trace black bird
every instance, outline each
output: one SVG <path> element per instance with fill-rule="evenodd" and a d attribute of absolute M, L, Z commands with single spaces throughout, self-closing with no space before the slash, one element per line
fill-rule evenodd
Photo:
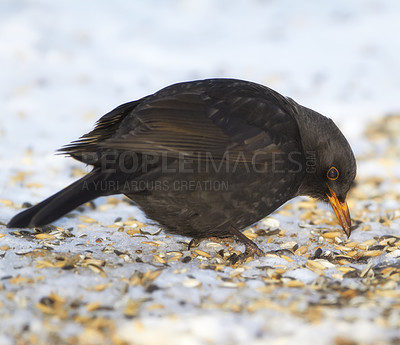
<path fill-rule="evenodd" d="M 38 227 L 53 222 L 78 206 L 95 198 L 113 194 L 124 194 L 143 210 L 149 218 L 159 222 L 167 232 L 188 236 L 196 240 L 212 237 L 236 237 L 246 245 L 246 255 L 263 254 L 255 244 L 239 231 L 268 215 L 287 201 L 299 195 L 304 195 L 330 202 L 345 233 L 349 236 L 351 223 L 349 211 L 345 199 L 356 174 L 356 162 L 348 142 L 333 121 L 264 86 L 246 81 L 230 79 L 211 79 L 174 84 L 142 99 L 121 105 L 102 117 L 93 130 L 58 151 L 93 166 L 93 170 L 85 176 L 49 198 L 15 216 L 8 224 L 9 228 Z"/>

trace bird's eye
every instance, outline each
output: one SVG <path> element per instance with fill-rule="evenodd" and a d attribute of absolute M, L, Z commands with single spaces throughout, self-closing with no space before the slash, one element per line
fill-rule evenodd
<path fill-rule="evenodd" d="M 328 179 L 332 180 L 332 181 L 336 180 L 339 176 L 339 172 L 337 168 L 333 166 L 328 170 L 327 175 Z"/>

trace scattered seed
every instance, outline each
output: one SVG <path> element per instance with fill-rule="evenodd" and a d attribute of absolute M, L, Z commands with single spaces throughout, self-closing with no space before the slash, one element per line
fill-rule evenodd
<path fill-rule="evenodd" d="M 323 264 L 315 260 L 308 260 L 306 263 L 306 267 L 307 267 L 313 271 L 320 270 L 324 270 L 327 268 Z"/>
<path fill-rule="evenodd" d="M 360 273 L 360 277 L 364 277 L 365 276 L 371 271 L 373 264 L 372 262 L 369 262 L 366 266 Z"/>
<path fill-rule="evenodd" d="M 285 286 L 293 288 L 299 288 L 304 287 L 305 284 L 303 282 L 296 280 L 292 280 L 288 281 L 285 285 Z"/>
<path fill-rule="evenodd" d="M 254 229 L 250 228 L 243 231 L 243 233 L 244 235 L 251 240 L 253 240 L 258 237 L 258 235 L 255 231 L 254 233 Z"/>
<path fill-rule="evenodd" d="M 140 230 L 138 229 L 126 229 L 126 233 L 130 236 L 132 236 L 136 234 L 139 234 L 140 232 Z"/>
<path fill-rule="evenodd" d="M 159 235 L 162 229 L 160 228 L 156 228 L 149 226 L 148 226 L 144 228 L 140 227 L 140 233 L 146 235 L 150 235 L 154 236 Z M 138 225 L 138 223 L 134 223 L 137 225 Z"/>
<path fill-rule="evenodd" d="M 262 226 L 269 229 L 270 230 L 274 230 L 279 228 L 280 227 L 280 223 L 277 219 L 269 217 L 265 218 L 261 221 Z"/>
<path fill-rule="evenodd" d="M 86 310 L 90 312 L 93 311 L 98 310 L 101 306 L 100 302 L 92 302 L 94 303 L 90 303 L 86 305 Z"/>
<path fill-rule="evenodd" d="M 293 259 L 291 257 L 284 255 L 279 256 L 289 262 L 293 262 Z"/>
<path fill-rule="evenodd" d="M 274 271 L 277 275 L 281 275 L 284 274 L 287 270 L 286 268 L 278 268 Z"/>
<path fill-rule="evenodd" d="M 362 253 L 362 256 L 365 257 L 376 257 L 382 255 L 383 251 L 379 250 L 369 250 L 371 251 L 366 251 Z"/>
<path fill-rule="evenodd" d="M 206 252 L 201 250 L 196 249 L 192 251 L 198 255 L 198 256 L 202 256 L 207 258 L 211 258 L 211 255 L 210 254 Z"/>
<path fill-rule="evenodd" d="M 167 263 L 166 262 L 166 260 L 158 255 L 153 255 L 153 259 L 154 258 L 156 262 L 163 264 Z"/>
<path fill-rule="evenodd" d="M 190 288 L 194 288 L 199 287 L 203 284 L 202 283 L 196 279 L 192 278 L 188 278 L 184 280 L 182 284 L 183 284 L 183 286 Z"/>
<path fill-rule="evenodd" d="M 92 264 L 88 264 L 87 267 L 93 271 L 95 273 L 101 274 L 99 275 L 106 278 L 106 274 L 102 268 L 96 265 Z"/>
<path fill-rule="evenodd" d="M 187 263 L 191 261 L 193 259 L 189 256 L 185 256 L 181 261 L 183 263 Z"/>
<path fill-rule="evenodd" d="M 124 310 L 124 315 L 127 317 L 131 318 L 137 315 L 140 305 L 138 302 L 131 299 L 130 298 Z"/>
<path fill-rule="evenodd" d="M 317 259 L 313 260 L 314 263 L 318 263 L 322 265 L 325 268 L 332 268 L 336 267 L 335 265 L 328 261 L 324 259 Z"/>
<path fill-rule="evenodd" d="M 145 244 L 147 244 L 151 246 L 159 247 L 160 245 L 160 243 L 159 242 L 151 241 L 143 241 L 140 243 Z"/>
<path fill-rule="evenodd" d="M 298 255 L 302 255 L 306 253 L 308 249 L 308 247 L 306 246 L 302 246 L 298 247 L 295 251 L 295 254 Z"/>
<path fill-rule="evenodd" d="M 0 202 L 4 205 L 8 207 L 12 207 L 14 206 L 14 202 L 10 200 L 4 199 L 0 199 Z"/>
<path fill-rule="evenodd" d="M 285 242 L 281 244 L 280 243 L 280 247 L 283 249 L 287 249 L 291 250 L 298 244 L 294 241 L 287 241 L 289 242 Z"/>
<path fill-rule="evenodd" d="M 322 237 L 329 239 L 333 239 L 342 235 L 344 234 L 341 232 L 327 232 L 322 234 Z"/>
<path fill-rule="evenodd" d="M 351 271 L 355 271 L 355 268 L 349 267 L 338 267 L 338 270 L 344 273 L 351 272 Z"/>
<path fill-rule="evenodd" d="M 220 287 L 229 288 L 238 288 L 239 286 L 239 284 L 235 282 L 233 282 L 225 281 L 220 284 Z"/>
<path fill-rule="evenodd" d="M 233 278 L 239 276 L 243 273 L 245 269 L 243 267 L 239 267 L 235 269 L 230 273 L 230 277 Z"/>
<path fill-rule="evenodd" d="M 154 281 L 157 278 L 161 275 L 162 271 L 163 270 L 160 269 L 156 270 L 150 270 L 144 273 L 143 277 L 142 278 L 142 282 L 147 284 Z"/>
<path fill-rule="evenodd" d="M 52 235 L 45 233 L 40 233 L 35 235 L 35 237 L 38 239 L 44 240 L 47 239 L 52 240 L 56 239 L 56 237 Z"/>
<path fill-rule="evenodd" d="M 213 242 L 209 242 L 205 244 L 207 245 L 206 246 L 207 248 L 211 248 L 215 250 L 219 250 L 223 248 L 223 246 L 219 243 Z"/>
<path fill-rule="evenodd" d="M 80 216 L 78 219 L 86 223 L 92 224 L 93 223 L 98 222 L 94 219 L 86 216 Z"/>

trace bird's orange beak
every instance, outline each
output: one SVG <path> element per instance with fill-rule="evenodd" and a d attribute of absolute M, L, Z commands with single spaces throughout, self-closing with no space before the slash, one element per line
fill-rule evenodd
<path fill-rule="evenodd" d="M 328 187 L 330 192 L 326 194 L 333 209 L 339 221 L 339 222 L 347 236 L 348 237 L 350 236 L 351 232 L 351 220 L 349 210 L 346 201 L 342 202 L 339 201 L 336 194 L 335 193 L 332 189 Z"/>

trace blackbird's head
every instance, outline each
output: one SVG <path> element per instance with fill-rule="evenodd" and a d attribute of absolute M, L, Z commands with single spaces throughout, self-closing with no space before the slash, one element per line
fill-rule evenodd
<path fill-rule="evenodd" d="M 300 128 L 302 140 L 303 148 L 306 152 L 306 160 L 307 160 L 305 177 L 299 189 L 299 195 L 305 195 L 319 199 L 330 203 L 345 233 L 350 237 L 351 229 L 351 222 L 350 215 L 346 200 L 347 194 L 354 181 L 356 174 L 356 163 L 354 155 L 350 146 L 346 139 L 333 121 L 313 111 L 306 109 L 308 114 L 307 119 L 308 125 L 306 130 Z"/>

